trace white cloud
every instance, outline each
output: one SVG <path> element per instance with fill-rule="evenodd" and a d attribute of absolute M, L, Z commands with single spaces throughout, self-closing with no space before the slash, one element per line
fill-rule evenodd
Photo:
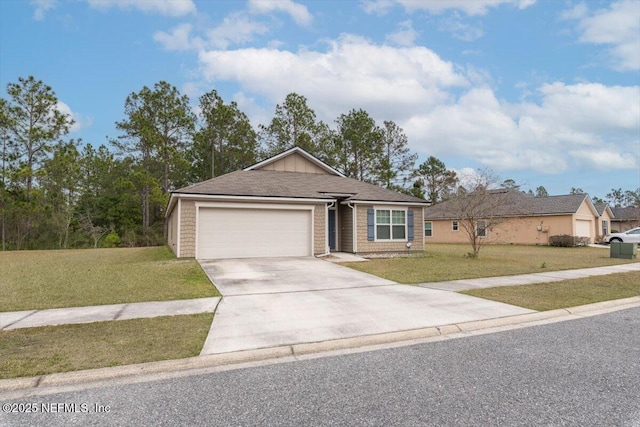
<path fill-rule="evenodd" d="M 57 110 L 66 115 L 72 118 L 74 122 L 70 128 L 70 132 L 76 132 L 82 129 L 90 127 L 93 122 L 91 118 L 87 118 L 80 114 L 72 111 L 70 107 L 65 103 L 61 101 L 58 101 L 56 107 Z"/>
<path fill-rule="evenodd" d="M 205 31 L 204 36 L 192 35 L 196 32 L 191 24 L 187 23 L 180 24 L 168 32 L 160 31 L 155 32 L 153 36 L 154 40 L 161 44 L 164 49 L 174 51 L 197 50 L 201 50 L 209 48 L 226 49 L 233 45 L 240 45 L 253 42 L 256 35 L 262 35 L 269 32 L 269 27 L 262 23 L 253 20 L 245 14 L 239 12 L 235 12 L 228 15 L 216 26 Z"/>
<path fill-rule="evenodd" d="M 554 121 L 558 124 L 556 129 L 560 129 L 560 124 L 569 129 L 579 129 L 586 132 L 611 132 L 615 131 L 628 132 L 633 132 L 640 129 L 640 87 L 605 86 L 597 83 L 584 83 L 572 85 L 557 82 L 552 84 L 545 84 L 538 88 L 543 97 L 542 105 L 533 107 L 525 106 L 524 113 L 533 117 L 538 117 L 548 122 Z"/>
<path fill-rule="evenodd" d="M 213 47 L 225 49 L 233 44 L 241 44 L 253 41 L 255 34 L 265 34 L 270 30 L 267 26 L 261 23 L 252 20 L 241 13 L 233 13 L 224 18 L 223 22 L 216 27 L 207 31 L 208 43 Z"/>
<path fill-rule="evenodd" d="M 603 167 L 607 161 L 596 161 L 599 157 L 593 153 L 609 153 L 605 158 L 614 160 L 617 168 L 630 168 L 639 163 L 637 146 L 640 142 L 640 87 L 609 87 L 599 84 L 580 84 L 568 86 L 562 83 L 544 84 L 538 90 L 542 100 L 538 103 L 509 104 L 498 100 L 490 88 L 473 88 L 453 103 L 438 106 L 423 114 L 417 114 L 406 122 L 405 128 L 409 136 L 424 135 L 420 144 L 425 152 L 434 152 L 438 155 L 457 153 L 477 159 L 481 163 L 497 170 L 533 170 L 549 173 L 561 172 L 572 166 L 587 167 Z"/>
<path fill-rule="evenodd" d="M 450 10 L 462 12 L 469 16 L 478 15 L 485 15 L 492 8 L 498 7 L 504 4 L 516 5 L 521 10 L 531 6 L 536 3 L 536 0 L 360 0 L 361 8 L 368 14 L 375 14 L 381 16 L 387 14 L 391 8 L 397 4 L 403 6 L 407 12 L 421 11 L 425 11 L 432 14 L 442 14 Z"/>
<path fill-rule="evenodd" d="M 413 46 L 417 37 L 420 36 L 418 32 L 414 30 L 411 20 L 407 20 L 400 23 L 399 28 L 396 32 L 387 35 L 386 40 L 391 43 L 400 46 Z"/>
<path fill-rule="evenodd" d="M 561 19 L 569 20 L 582 19 L 588 16 L 588 6 L 584 3 L 579 3 L 572 8 L 564 11 L 560 15 Z"/>
<path fill-rule="evenodd" d="M 339 39 L 331 42 L 326 52 L 303 50 L 296 53 L 278 49 L 242 49 L 230 51 L 214 50 L 199 53 L 203 76 L 208 80 L 238 81 L 245 90 L 265 96 L 272 102 L 280 102 L 288 93 L 295 91 L 302 94 L 315 104 L 320 106 L 316 112 L 325 120 L 334 121 L 336 111 L 345 112 L 352 108 L 366 107 L 372 113 L 394 110 L 394 117 L 441 102 L 450 96 L 443 88 L 468 85 L 467 79 L 455 71 L 451 63 L 443 60 L 431 50 L 423 47 L 411 47 L 397 48 L 375 45 L 360 37 L 344 35 Z"/>
<path fill-rule="evenodd" d="M 612 62 L 610 67 L 622 71 L 631 71 L 640 70 L 640 3 L 636 0 L 625 0 L 612 3 L 608 9 L 600 9 L 589 15 L 587 8 L 583 3 L 563 13 L 561 18 L 578 20 L 578 29 L 580 33 L 579 42 L 604 45 L 610 46 L 608 52 Z"/>
<path fill-rule="evenodd" d="M 46 12 L 51 9 L 56 5 L 57 0 L 30 0 L 30 4 L 35 7 L 34 14 L 34 19 L 38 21 L 44 20 Z"/>
<path fill-rule="evenodd" d="M 451 33 L 454 37 L 464 41 L 473 41 L 483 36 L 485 31 L 481 27 L 468 24 L 463 22 L 461 18 L 457 12 L 454 12 L 452 17 L 440 20 L 438 26 L 439 30 Z"/>
<path fill-rule="evenodd" d="M 170 33 L 159 31 L 153 34 L 153 38 L 162 45 L 164 49 L 172 51 L 178 51 L 204 48 L 204 41 L 198 37 L 191 38 L 190 33 L 191 35 L 192 26 L 187 23 L 176 26 Z"/>
<path fill-rule="evenodd" d="M 254 13 L 267 14 L 272 12 L 279 11 L 289 14 L 294 21 L 299 25 L 305 26 L 309 25 L 313 21 L 313 17 L 306 6 L 289 0 L 249 0 L 249 10 Z"/>
<path fill-rule="evenodd" d="M 306 97 L 319 118 L 332 125 L 338 116 L 352 109 L 363 108 L 380 123 L 384 120 L 393 120 L 406 131 L 412 149 L 424 155 L 468 157 L 497 171 L 522 170 L 556 173 L 572 168 L 604 167 L 607 161 L 615 161 L 616 167 L 627 168 L 640 164 L 640 86 L 609 86 L 589 82 L 569 85 L 561 82 L 543 84 L 531 89 L 526 101 L 512 103 L 499 99 L 491 88 L 492 77 L 485 71 L 470 66 L 463 69 L 443 59 L 425 47 L 397 47 L 375 44 L 358 36 L 344 35 L 330 42 L 324 51 L 303 49 L 296 51 L 261 48 L 201 51 L 199 57 L 202 75 L 208 86 L 213 82 L 230 81 L 239 85 L 241 92 L 236 94 L 256 125 L 269 119 L 274 104 L 282 102 L 287 93 L 296 92 Z"/>
<path fill-rule="evenodd" d="M 178 17 L 196 12 L 196 6 L 192 0 L 165 0 L 161 1 L 143 0 L 87 0 L 90 6 L 97 9 L 106 10 L 112 7 L 116 7 L 122 9 L 128 9 L 132 8 L 137 9 L 146 13 L 158 13 L 162 15 Z"/>
<path fill-rule="evenodd" d="M 420 1 L 410 0 L 397 0 L 408 12 L 412 12 L 418 10 L 426 11 L 433 14 L 440 14 L 450 10 L 455 10 L 460 11 L 469 16 L 478 15 L 485 15 L 490 8 L 494 8 L 506 4 L 515 5 L 520 9 L 524 9 L 534 4 L 536 0 L 445 0 L 424 0 Z"/>
<path fill-rule="evenodd" d="M 374 14 L 380 16 L 386 15 L 389 11 L 396 4 L 395 0 L 361 0 L 360 3 L 363 10 L 368 14 Z"/>
<path fill-rule="evenodd" d="M 640 164 L 637 158 L 631 153 L 621 153 L 615 150 L 615 146 L 611 149 L 585 150 L 575 150 L 570 152 L 570 155 L 576 159 L 581 160 L 586 166 L 601 170 L 624 169 L 636 169 L 640 167 Z"/>

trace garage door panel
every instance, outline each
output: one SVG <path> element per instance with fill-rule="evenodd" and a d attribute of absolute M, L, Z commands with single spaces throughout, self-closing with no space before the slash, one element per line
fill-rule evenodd
<path fill-rule="evenodd" d="M 592 233 L 591 231 L 592 229 L 593 222 L 589 220 L 576 220 L 576 236 L 583 237 L 591 237 Z"/>
<path fill-rule="evenodd" d="M 239 258 L 279 256 L 311 256 L 311 212 L 307 210 L 264 209 L 208 208 L 200 208 L 198 218 L 198 258 Z"/>

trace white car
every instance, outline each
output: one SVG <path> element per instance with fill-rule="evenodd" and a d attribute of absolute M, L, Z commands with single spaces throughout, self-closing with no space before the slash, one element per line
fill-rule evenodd
<path fill-rule="evenodd" d="M 640 227 L 636 227 L 627 231 L 618 233 L 613 233 L 605 236 L 603 240 L 607 243 L 615 242 L 632 243 L 640 243 Z"/>

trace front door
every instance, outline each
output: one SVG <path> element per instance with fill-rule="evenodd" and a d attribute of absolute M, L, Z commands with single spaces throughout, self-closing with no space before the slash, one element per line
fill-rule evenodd
<path fill-rule="evenodd" d="M 328 221 L 329 243 L 329 247 L 331 251 L 335 251 L 337 249 L 336 246 L 336 210 L 328 210 Z"/>

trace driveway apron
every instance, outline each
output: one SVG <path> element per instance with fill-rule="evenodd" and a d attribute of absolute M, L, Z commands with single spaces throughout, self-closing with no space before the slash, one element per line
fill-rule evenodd
<path fill-rule="evenodd" d="M 532 310 L 445 291 L 402 285 L 315 258 L 269 258 L 201 261 L 201 265 L 223 296 L 201 354 L 212 354 L 329 340 L 430 327 L 528 313 Z"/>

